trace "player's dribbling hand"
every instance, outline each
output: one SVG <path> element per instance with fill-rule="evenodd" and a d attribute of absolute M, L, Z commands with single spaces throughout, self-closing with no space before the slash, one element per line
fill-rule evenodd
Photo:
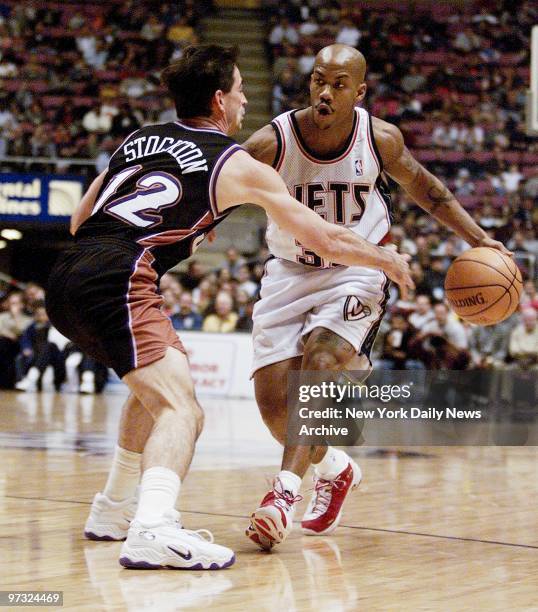
<path fill-rule="evenodd" d="M 506 248 L 502 242 L 493 239 L 488 237 L 484 238 L 479 243 L 473 246 L 480 247 L 486 247 L 493 248 L 508 256 L 513 257 L 514 253 Z"/>
<path fill-rule="evenodd" d="M 400 293 L 400 298 L 405 301 L 408 299 L 408 291 L 415 288 L 415 284 L 410 275 L 409 260 L 412 258 L 407 254 L 400 254 L 390 249 L 384 249 L 390 252 L 391 257 L 391 261 L 384 269 L 384 271 L 389 278 L 398 285 Z"/>

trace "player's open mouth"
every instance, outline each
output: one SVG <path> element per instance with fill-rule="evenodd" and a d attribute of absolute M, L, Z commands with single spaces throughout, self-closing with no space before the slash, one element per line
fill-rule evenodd
<path fill-rule="evenodd" d="M 327 116 L 331 114 L 332 110 L 331 109 L 328 105 L 324 104 L 321 104 L 316 107 L 317 112 L 321 115 L 323 116 Z"/>

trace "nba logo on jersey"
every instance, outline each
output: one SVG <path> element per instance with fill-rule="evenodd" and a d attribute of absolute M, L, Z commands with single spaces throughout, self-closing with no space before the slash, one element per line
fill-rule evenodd
<path fill-rule="evenodd" d="M 371 315 L 371 308 L 361 303 L 361 302 L 357 296 L 348 296 L 345 302 L 344 307 L 344 320 L 349 321 L 353 321 L 360 320 L 367 317 Z"/>
<path fill-rule="evenodd" d="M 355 171 L 356 176 L 362 176 L 363 174 L 363 163 L 362 159 L 355 159 L 354 163 Z"/>

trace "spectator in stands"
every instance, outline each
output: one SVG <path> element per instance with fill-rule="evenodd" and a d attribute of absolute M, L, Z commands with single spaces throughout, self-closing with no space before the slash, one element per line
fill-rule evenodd
<path fill-rule="evenodd" d="M 468 196 L 474 194 L 476 190 L 475 182 L 470 178 L 470 171 L 466 168 L 460 168 L 458 171 L 457 177 L 454 184 L 454 191 L 455 195 L 460 196 Z"/>
<path fill-rule="evenodd" d="M 239 254 L 238 250 L 234 247 L 231 247 L 226 250 L 226 260 L 223 267 L 225 267 L 229 272 L 231 277 L 236 277 L 238 273 L 240 268 L 246 264 L 246 260 L 243 256 Z"/>
<path fill-rule="evenodd" d="M 458 32 L 452 45 L 454 49 L 455 49 L 464 53 L 467 54 L 480 48 L 482 40 L 475 32 L 472 27 L 465 27 L 462 31 Z"/>
<path fill-rule="evenodd" d="M 383 346 L 381 354 L 380 367 L 383 369 L 393 369 L 397 370 L 412 369 L 423 369 L 422 362 L 410 358 L 410 348 L 412 339 L 415 335 L 416 331 L 409 323 L 405 315 L 398 313 L 394 313 L 390 322 L 391 327 L 388 332 L 384 337 Z"/>
<path fill-rule="evenodd" d="M 538 165 L 535 165 L 532 170 L 532 173 L 525 183 L 522 190 L 522 194 L 524 198 L 534 199 L 538 198 Z"/>
<path fill-rule="evenodd" d="M 434 321 L 435 317 L 432 307 L 430 295 L 425 294 L 417 294 L 415 300 L 415 311 L 409 315 L 409 322 L 412 327 L 419 331 L 422 331 L 426 324 Z"/>
<path fill-rule="evenodd" d="M 215 312 L 206 316 L 203 322 L 203 331 L 208 332 L 227 333 L 235 330 L 238 319 L 238 315 L 233 309 L 233 298 L 229 293 L 221 291 L 216 295 L 215 306 Z"/>
<path fill-rule="evenodd" d="M 252 318 L 253 309 L 254 309 L 255 300 L 249 299 L 245 303 L 236 325 L 236 331 L 252 332 L 253 325 Z"/>
<path fill-rule="evenodd" d="M 4 311 L 0 313 L 0 388 L 13 388 L 15 381 L 15 359 L 19 351 L 19 339 L 26 329 L 32 322 L 32 318 L 24 313 L 23 293 L 17 291 L 9 294 L 2 304 Z"/>
<path fill-rule="evenodd" d="M 185 16 L 179 19 L 178 22 L 173 25 L 168 29 L 167 36 L 168 40 L 174 43 L 179 43 L 183 45 L 195 44 L 197 40 L 197 37 L 193 27 L 188 23 L 188 18 Z"/>
<path fill-rule="evenodd" d="M 50 374 L 49 384 L 54 382 L 54 387 L 58 392 L 65 377 L 65 365 L 59 349 L 57 345 L 49 341 L 49 334 L 51 327 L 44 304 L 44 303 L 35 306 L 33 321 L 23 333 L 20 339 L 20 345 L 21 351 L 16 360 L 16 366 L 18 382 L 14 385 L 18 391 L 35 391 L 42 388 L 45 378 Z"/>
<path fill-rule="evenodd" d="M 237 272 L 235 277 L 238 282 L 238 289 L 243 291 L 251 298 L 257 294 L 258 290 L 258 285 L 252 280 L 251 273 L 247 264 L 240 266 Z"/>
<path fill-rule="evenodd" d="M 283 70 L 273 88 L 273 113 L 277 115 L 293 108 L 295 101 L 302 89 L 300 80 L 296 74 L 288 69 Z"/>
<path fill-rule="evenodd" d="M 431 256 L 429 266 L 425 272 L 425 279 L 431 293 L 436 300 L 441 300 L 444 294 L 445 264 L 444 257 L 440 255 Z"/>
<path fill-rule="evenodd" d="M 528 307 L 533 308 L 538 311 L 538 291 L 535 283 L 532 279 L 528 279 L 524 281 L 523 287 L 523 291 L 520 302 L 522 308 Z"/>
<path fill-rule="evenodd" d="M 208 313 L 214 302 L 218 289 L 215 275 L 210 275 L 203 279 L 200 283 L 198 287 L 192 291 L 193 301 L 197 311 L 203 316 Z"/>
<path fill-rule="evenodd" d="M 518 191 L 520 182 L 524 177 L 519 170 L 517 164 L 511 164 L 508 170 L 504 172 L 502 172 L 500 177 L 506 193 L 508 194 L 512 194 Z"/>
<path fill-rule="evenodd" d="M 509 343 L 509 352 L 510 356 L 517 366 L 527 369 L 527 368 L 538 369 L 538 328 L 537 319 L 538 315 L 537 311 L 532 308 L 526 308 L 521 311 L 521 321 L 511 332 Z"/>
<path fill-rule="evenodd" d="M 444 115 L 434 128 L 431 139 L 433 145 L 441 149 L 448 149 L 452 148 L 454 144 L 451 132 L 451 128 L 450 121 L 448 116 Z"/>
<path fill-rule="evenodd" d="M 284 18 L 279 21 L 272 29 L 269 35 L 269 43 L 273 48 L 278 47 L 287 42 L 288 44 L 297 45 L 299 42 L 299 36 L 294 27 L 290 25 L 289 20 Z"/>
<path fill-rule="evenodd" d="M 149 41 L 153 41 L 161 37 L 164 31 L 165 24 L 159 21 L 155 14 L 150 14 L 147 21 L 143 26 L 140 32 L 140 36 L 145 40 Z"/>
<path fill-rule="evenodd" d="M 336 43 L 348 45 L 352 47 L 357 47 L 361 38 L 361 34 L 360 30 L 356 27 L 350 19 L 342 19 L 337 26 L 338 30 L 335 41 Z"/>
<path fill-rule="evenodd" d="M 140 120 L 132 109 L 131 105 L 127 103 L 123 103 L 120 108 L 119 112 L 113 118 L 111 126 L 110 133 L 114 137 L 123 139 L 140 127 Z"/>
<path fill-rule="evenodd" d="M 199 284 L 203 278 L 206 271 L 204 266 L 198 260 L 191 259 L 188 263 L 187 270 L 186 274 L 183 275 L 181 279 L 181 285 L 186 289 L 193 291 Z"/>
<path fill-rule="evenodd" d="M 91 109 L 85 114 L 82 120 L 82 124 L 85 130 L 90 133 L 97 133 L 104 134 L 110 132 L 112 125 L 114 114 L 107 109 L 103 103 L 101 103 L 98 109 Z"/>
<path fill-rule="evenodd" d="M 178 301 L 182 294 L 183 290 L 181 285 L 177 277 L 174 273 L 170 272 L 166 272 L 161 278 L 160 283 L 160 290 L 163 291 L 169 289 L 174 295 L 176 300 Z"/>
<path fill-rule="evenodd" d="M 31 316 L 34 312 L 37 307 L 42 305 L 45 299 L 45 290 L 41 286 L 34 282 L 29 282 L 26 286 L 23 293 L 24 297 L 25 309 L 25 313 Z"/>
<path fill-rule="evenodd" d="M 193 331 L 202 329 L 203 320 L 201 315 L 195 310 L 193 302 L 192 293 L 188 291 L 183 291 L 179 300 L 179 308 L 178 312 L 172 315 L 171 319 L 174 329 L 179 330 L 188 330 Z"/>
<path fill-rule="evenodd" d="M 177 120 L 177 114 L 174 101 L 168 96 L 164 98 L 163 107 L 159 114 L 158 119 L 158 123 L 163 123 L 172 122 Z"/>
<path fill-rule="evenodd" d="M 174 292 L 171 287 L 164 289 L 159 290 L 163 299 L 163 303 L 161 309 L 164 314 L 170 318 L 179 311 L 179 302 Z"/>
<path fill-rule="evenodd" d="M 466 349 L 468 345 L 467 335 L 462 324 L 458 322 L 455 318 L 451 317 L 447 305 L 442 302 L 438 302 L 433 308 L 435 319 L 425 324 L 422 329 L 421 334 L 422 338 L 429 336 L 439 336 L 445 339 L 457 348 Z"/>
<path fill-rule="evenodd" d="M 507 248 L 517 253 L 524 253 L 528 252 L 528 247 L 527 249 L 526 242 L 525 233 L 522 231 L 516 231 L 513 235 L 512 239 L 507 242 Z"/>
<path fill-rule="evenodd" d="M 300 74 L 304 76 L 308 76 L 312 73 L 315 61 L 315 54 L 312 46 L 307 45 L 303 50 L 303 52 L 299 58 L 297 63 L 297 67 Z"/>
<path fill-rule="evenodd" d="M 418 91 L 422 91 L 426 84 L 426 78 L 424 74 L 420 73 L 417 65 L 413 64 L 410 67 L 409 72 L 402 78 L 401 83 L 401 87 L 406 93 L 411 94 Z"/>
<path fill-rule="evenodd" d="M 418 335 L 410 342 L 410 350 L 417 360 L 421 361 L 428 370 L 464 370 L 468 368 L 470 363 L 470 355 L 466 350 L 456 346 L 441 335 L 430 334 L 426 336 Z"/>
<path fill-rule="evenodd" d="M 405 253 L 413 256 L 417 254 L 417 249 L 415 243 L 405 236 L 405 231 L 402 226 L 397 225 L 393 225 L 390 231 L 391 242 L 397 246 L 398 252 Z"/>
<path fill-rule="evenodd" d="M 313 15 L 310 12 L 308 18 L 302 23 L 298 26 L 298 31 L 301 37 L 306 38 L 313 37 L 319 30 L 319 24 L 315 20 Z"/>
<path fill-rule="evenodd" d="M 493 326 L 473 326 L 469 335 L 469 349 L 472 361 L 471 363 L 472 367 L 482 369 L 501 368 L 503 365 L 507 356 L 508 348 L 508 339 L 510 331 L 511 323 L 506 321 Z"/>
<path fill-rule="evenodd" d="M 422 267 L 419 261 L 411 261 L 410 266 L 410 270 L 411 276 L 415 284 L 415 289 L 416 295 L 422 294 L 427 295 L 431 295 L 432 291 L 430 286 L 425 277 L 424 269 Z"/>

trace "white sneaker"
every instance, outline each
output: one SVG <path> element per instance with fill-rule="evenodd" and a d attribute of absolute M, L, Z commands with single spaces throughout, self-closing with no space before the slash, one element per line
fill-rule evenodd
<path fill-rule="evenodd" d="M 35 392 L 37 389 L 37 383 L 41 375 L 39 370 L 35 367 L 31 367 L 27 373 L 25 377 L 15 384 L 15 389 L 20 391 L 29 392 Z"/>
<path fill-rule="evenodd" d="M 93 372 L 89 371 L 83 371 L 81 378 L 81 383 L 79 389 L 80 393 L 85 394 L 95 394 L 95 376 Z"/>
<path fill-rule="evenodd" d="M 86 538 L 93 540 L 125 540 L 127 536 L 130 523 L 134 517 L 138 501 L 136 496 L 120 502 L 115 502 L 111 500 L 105 495 L 99 492 L 95 496 L 91 506 L 90 513 L 85 525 L 84 534 Z"/>
<path fill-rule="evenodd" d="M 145 525 L 138 521 L 133 521 L 130 526 L 127 538 L 122 547 L 119 561 L 121 565 L 127 568 L 152 569 L 164 569 L 162 568 L 200 570 L 204 569 L 215 570 L 230 567 L 235 561 L 235 556 L 232 550 L 214 543 L 212 534 L 204 529 L 193 531 L 183 529 L 179 520 L 180 514 L 175 510 L 169 510 L 158 523 Z M 204 535 L 208 536 L 207 540 Z"/>
<path fill-rule="evenodd" d="M 52 366 L 47 366 L 41 377 L 41 391 L 55 391 L 54 382 L 54 371 Z"/>

